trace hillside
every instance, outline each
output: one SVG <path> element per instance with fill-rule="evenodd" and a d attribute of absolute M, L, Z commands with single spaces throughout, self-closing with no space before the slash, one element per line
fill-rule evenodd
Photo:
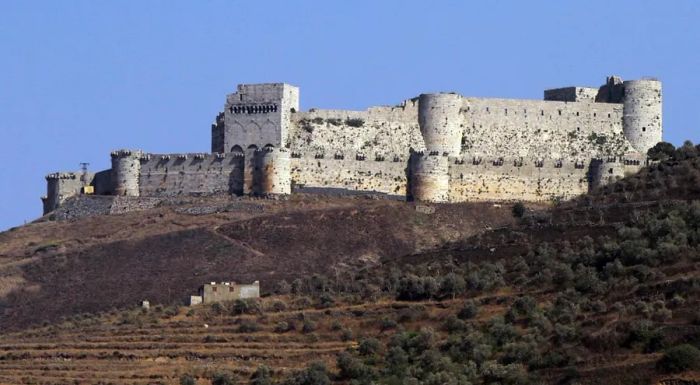
<path fill-rule="evenodd" d="M 700 148 L 689 145 L 657 154 L 660 161 L 632 177 L 572 202 L 545 207 L 481 204 L 429 205 L 433 212 L 421 205 L 369 199 L 298 196 L 288 201 L 243 200 L 236 205 L 253 205 L 257 208 L 201 215 L 185 214 L 181 206 L 166 206 L 143 212 L 62 222 L 37 223 L 0 234 L 3 284 L 0 348 L 0 383 L 174 384 L 191 379 L 200 385 L 234 376 L 242 383 L 325 384 L 329 383 L 378 384 L 696 384 L 700 377 L 700 224 Z M 268 295 L 260 300 L 187 308 L 177 304 L 204 281 L 259 279 Z M 157 305 L 147 312 L 136 307 L 141 298 Z"/>
<path fill-rule="evenodd" d="M 350 266 L 363 266 L 379 263 L 380 257 L 396 257 L 428 249 L 484 230 L 514 223 L 508 209 L 485 204 L 438 206 L 431 215 L 417 211 L 415 206 L 399 202 L 361 198 L 332 198 L 299 196 L 289 201 L 243 200 L 239 205 L 255 206 L 255 210 L 237 209 L 233 211 L 201 215 L 184 214 L 181 206 L 167 206 L 145 211 L 105 217 L 92 217 L 69 222 L 40 222 L 0 234 L 0 307 L 1 311 L 0 328 L 13 329 L 54 321 L 79 313 L 92 313 L 131 306 L 143 299 L 149 299 L 152 303 L 181 304 L 205 282 L 228 280 L 243 282 L 261 281 L 263 291 L 269 291 L 277 280 L 289 280 L 313 273 L 326 273 Z M 193 205 L 204 205 L 201 200 Z"/>

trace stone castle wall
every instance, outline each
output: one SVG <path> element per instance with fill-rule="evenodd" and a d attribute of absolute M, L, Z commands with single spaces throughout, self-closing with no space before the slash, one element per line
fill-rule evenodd
<path fill-rule="evenodd" d="M 392 195 L 406 196 L 407 190 L 407 156 L 390 155 L 384 158 L 364 158 L 355 154 L 341 155 L 330 155 L 320 158 L 313 154 L 295 155 L 291 160 L 291 181 L 295 188 L 311 187 L 325 189 L 341 189 L 357 191 L 369 191 Z"/>
<path fill-rule="evenodd" d="M 620 155 L 634 150 L 624 136 L 622 124 L 622 105 L 605 103 L 525 100 L 465 98 L 461 116 L 463 128 L 463 138 L 462 151 L 466 154 L 481 156 L 512 157 L 588 158 L 612 155 Z"/>
<path fill-rule="evenodd" d="M 140 159 L 139 196 L 167 196 L 189 194 L 203 194 L 226 193 L 242 190 L 243 176 L 243 157 L 230 154 L 144 154 Z"/>
<path fill-rule="evenodd" d="M 374 107 L 361 111 L 311 109 L 306 112 L 299 112 L 299 88 L 282 83 L 239 85 L 236 92 L 227 96 L 223 111 L 217 115 L 211 129 L 213 153 L 151 154 L 121 149 L 112 153 L 112 169 L 89 176 L 96 193 L 132 197 L 163 197 L 185 195 L 234 194 L 289 194 L 292 190 L 324 189 L 371 192 L 435 202 L 482 200 L 521 200 L 540 201 L 571 198 L 637 170 L 645 161 L 646 150 L 662 139 L 662 106 L 661 83 L 651 79 L 625 81 L 611 76 L 601 88 L 568 87 L 544 91 L 545 100 L 526 100 L 466 97 L 452 93 L 423 94 L 392 107 Z M 70 176 L 48 178 L 45 212 L 54 209 L 68 196 L 78 194 L 80 186 Z"/>
<path fill-rule="evenodd" d="M 324 110 L 314 109 L 307 112 L 295 113 L 292 118 L 290 130 L 290 150 L 305 153 L 325 153 L 329 155 L 339 152 L 352 154 L 360 152 L 373 157 L 376 153 L 385 154 L 408 154 L 410 147 L 418 150 L 424 148 L 424 143 L 419 129 L 418 120 L 417 100 L 408 100 L 397 107 L 376 107 L 363 111 L 335 110 Z"/>

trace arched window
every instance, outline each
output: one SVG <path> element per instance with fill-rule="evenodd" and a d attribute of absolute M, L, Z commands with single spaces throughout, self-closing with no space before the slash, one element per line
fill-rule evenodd
<path fill-rule="evenodd" d="M 233 153 L 237 153 L 242 154 L 243 152 L 243 151 L 242 147 L 238 145 L 234 145 L 231 149 L 232 154 Z"/>

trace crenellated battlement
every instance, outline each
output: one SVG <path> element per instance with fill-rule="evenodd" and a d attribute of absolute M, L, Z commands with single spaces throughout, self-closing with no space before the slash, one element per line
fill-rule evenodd
<path fill-rule="evenodd" d="M 566 87 L 545 90 L 543 100 L 478 98 L 443 92 L 421 94 L 392 106 L 375 106 L 360 110 L 320 109 L 299 110 L 299 88 L 283 83 L 243 84 L 230 94 L 211 125 L 211 153 L 200 152 L 159 154 L 130 149 L 120 149 L 110 152 L 112 168 L 84 178 L 74 173 L 53 173 L 46 176 L 48 192 L 45 201 L 45 211 L 53 210 L 66 196 L 80 194 L 82 183 L 89 183 L 97 193 L 135 197 L 154 197 L 188 194 L 288 194 L 295 190 L 316 191 L 325 189 L 374 192 L 432 202 L 455 202 L 475 200 L 534 200 L 567 199 L 635 172 L 647 163 L 646 151 L 662 138 L 662 105 L 661 82 L 655 79 L 624 80 L 611 75 L 601 87 Z"/>
<path fill-rule="evenodd" d="M 110 152 L 110 154 L 112 158 L 125 157 L 134 156 L 138 157 L 142 156 L 143 151 L 139 150 L 119 149 L 120 150 L 115 150 Z"/>
<path fill-rule="evenodd" d="M 79 175 L 75 173 L 71 172 L 58 172 L 54 173 L 46 174 L 45 179 L 48 180 L 69 179 L 74 179 L 79 178 Z"/>

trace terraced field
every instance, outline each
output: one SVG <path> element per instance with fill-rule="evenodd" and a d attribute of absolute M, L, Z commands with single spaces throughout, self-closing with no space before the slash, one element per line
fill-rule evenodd
<path fill-rule="evenodd" d="M 243 316 L 215 315 L 213 308 L 203 307 L 192 310 L 182 307 L 172 316 L 173 309 L 142 311 L 138 309 L 91 318 L 76 320 L 57 325 L 0 336 L 0 384 L 130 384 L 177 383 L 179 376 L 186 373 L 199 377 L 204 384 L 215 373 L 222 370 L 231 371 L 241 378 L 247 378 L 261 364 L 275 369 L 275 375 L 280 377 L 313 361 L 323 360 L 330 367 L 334 366 L 337 353 L 356 346 L 359 339 L 369 336 L 385 339 L 394 331 L 381 331 L 382 318 L 397 319 L 403 327 L 437 326 L 459 301 L 404 303 L 389 301 L 367 305 L 347 305 L 322 309 L 311 308 Z M 281 322 L 295 325 L 288 331 L 275 330 Z M 484 316 L 502 307 L 495 304 Z M 247 331 L 251 324 L 257 325 L 260 330 Z"/>

